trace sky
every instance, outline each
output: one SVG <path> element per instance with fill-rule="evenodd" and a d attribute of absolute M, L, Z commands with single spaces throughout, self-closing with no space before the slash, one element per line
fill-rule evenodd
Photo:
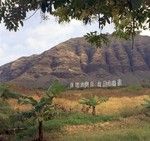
<path fill-rule="evenodd" d="M 15 60 L 19 58 L 19 57 L 28 56 L 35 54 L 39 54 L 46 50 L 47 50 L 56 45 L 71 38 L 80 37 L 84 36 L 85 34 L 89 32 L 98 30 L 98 23 L 94 22 L 90 25 L 84 25 L 81 21 L 73 20 L 69 23 L 58 24 L 56 17 L 50 16 L 48 20 L 44 21 L 41 18 L 40 13 L 36 13 L 33 17 L 25 21 L 24 22 L 24 26 L 19 28 L 19 31 L 15 32 L 10 31 L 6 30 L 4 25 L 2 23 L 0 26 L 0 66 L 4 64 Z M 111 25 L 105 25 L 107 26 L 103 29 L 103 33 L 104 32 L 112 33 L 114 31 L 114 27 L 112 23 Z M 150 31 L 146 31 L 142 32 L 142 35 L 149 35 L 150 37 Z M 29 13 L 27 17 L 28 17 L 33 13 Z"/>

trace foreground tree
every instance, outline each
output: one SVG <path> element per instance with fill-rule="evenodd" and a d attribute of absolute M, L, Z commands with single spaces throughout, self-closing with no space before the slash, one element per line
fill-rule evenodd
<path fill-rule="evenodd" d="M 5 101 L 4 102 L 1 98 L 0 101 L 0 125 L 1 129 L 0 127 L 0 133 L 1 135 L 6 134 L 10 131 L 10 118 L 14 111 L 11 107 L 9 103 Z"/>
<path fill-rule="evenodd" d="M 19 130 L 20 130 L 22 129 L 17 126 L 14 124 L 18 121 L 14 121 L 13 118 L 13 117 L 16 113 L 15 109 L 12 106 L 9 102 L 8 100 L 13 99 L 17 100 L 21 97 L 23 97 L 22 95 L 14 92 L 10 90 L 10 88 L 6 85 L 2 85 L 1 83 L 0 88 L 0 128 L 1 126 L 0 131 L 0 135 L 10 135 L 14 134 Z"/>
<path fill-rule="evenodd" d="M 83 98 L 78 102 L 81 104 L 88 106 L 88 108 L 92 108 L 92 115 L 95 116 L 96 114 L 96 106 L 102 103 L 107 101 L 109 99 L 106 97 L 98 97 L 94 96 L 94 97 L 87 98 Z"/>
<path fill-rule="evenodd" d="M 44 121 L 49 119 L 51 115 L 51 111 L 53 110 L 54 106 L 52 102 L 53 102 L 53 98 L 60 94 L 61 92 L 65 90 L 65 87 L 59 83 L 57 82 L 55 82 L 55 83 L 51 85 L 45 95 L 45 96 L 42 97 L 39 101 L 34 99 L 31 97 L 24 97 L 20 98 L 18 102 L 21 104 L 28 104 L 32 105 L 32 108 L 28 111 L 19 113 L 18 117 L 19 116 L 21 116 L 23 120 L 25 120 L 29 118 L 33 118 L 34 121 L 37 121 L 38 125 L 38 139 L 36 140 L 41 141 L 43 141 L 43 123 Z"/>
<path fill-rule="evenodd" d="M 33 15 L 40 9 L 44 15 L 50 14 L 56 16 L 59 22 L 63 22 L 65 21 L 69 22 L 71 19 L 75 19 L 82 20 L 85 24 L 92 23 L 93 20 L 97 20 L 100 31 L 98 32 L 93 32 L 89 33 L 86 37 L 90 42 L 95 44 L 96 46 L 100 46 L 105 43 L 107 34 L 103 34 L 102 31 L 103 27 L 107 24 L 115 23 L 115 30 L 114 34 L 120 37 L 127 38 L 131 37 L 133 39 L 137 32 L 143 29 L 150 29 L 150 1 L 148 0 L 92 0 L 39 0 L 2 0 L 0 4 L 0 22 L 4 23 L 7 29 L 16 31 L 21 24 L 23 27 L 23 22 L 33 16 L 27 17 L 27 12 L 31 11 L 35 11 Z M 41 16 L 45 19 L 46 16 Z"/>

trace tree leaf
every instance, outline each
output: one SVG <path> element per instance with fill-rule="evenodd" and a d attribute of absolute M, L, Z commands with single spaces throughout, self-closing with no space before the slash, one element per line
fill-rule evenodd
<path fill-rule="evenodd" d="M 143 2 L 143 0 L 130 0 L 132 6 L 132 10 L 136 10 L 140 8 Z"/>

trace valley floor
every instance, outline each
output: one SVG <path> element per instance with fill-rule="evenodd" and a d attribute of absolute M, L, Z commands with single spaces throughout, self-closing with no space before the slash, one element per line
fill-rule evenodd
<path fill-rule="evenodd" d="M 46 141 L 150 141 L 150 117 L 143 112 L 144 108 L 143 104 L 145 103 L 145 99 L 149 99 L 150 93 L 150 88 L 144 88 L 132 86 L 132 87 L 109 89 L 97 89 L 75 90 L 71 90 L 64 93 L 55 99 L 54 98 L 54 103 L 57 107 L 57 108 L 61 109 L 62 115 L 54 119 L 49 120 L 44 123 L 44 130 L 45 130 L 44 134 Z M 105 96 L 110 99 L 106 102 L 101 104 L 96 107 L 96 116 L 92 116 L 90 109 L 88 113 L 83 113 L 82 108 L 83 110 L 83 105 L 78 102 L 82 98 L 87 98 L 91 96 Z M 39 98 L 43 92 L 39 91 L 37 96 L 37 92 L 31 91 L 31 95 L 35 98 Z M 15 101 L 10 101 L 15 106 Z M 19 107 L 23 109 L 28 107 Z M 30 94 L 30 91 L 27 92 Z M 26 94 L 26 90 L 24 94 Z"/>
<path fill-rule="evenodd" d="M 99 116 L 98 120 L 91 118 L 90 122 L 85 122 L 87 118 L 84 118 L 84 122 L 78 117 L 74 117 L 74 119 L 70 125 L 66 125 L 63 129 L 63 133 L 57 138 L 52 135 L 48 134 L 51 138 L 54 137 L 53 140 L 60 141 L 150 141 L 150 116 L 146 116 L 143 112 L 143 104 L 145 103 L 145 99 L 148 99 L 150 95 L 150 88 L 128 87 L 127 88 L 115 89 L 100 89 L 78 90 L 73 90 L 65 93 L 54 101 L 59 105 L 61 105 L 63 110 L 74 112 L 81 112 L 82 107 L 79 103 L 79 100 L 83 97 L 88 97 L 92 95 L 101 96 L 106 96 L 110 98 L 107 102 L 97 106 L 96 111 L 98 116 Z M 88 114 L 92 113 L 90 110 Z"/>
<path fill-rule="evenodd" d="M 63 130 L 64 132 L 58 136 L 53 136 L 57 134 L 56 133 L 52 135 L 53 134 L 47 134 L 47 138 L 52 139 L 55 141 L 149 141 L 150 139 L 150 118 L 145 116 L 146 115 L 137 115 L 139 116 L 135 116 L 119 119 L 119 120 L 103 122 L 95 123 L 96 124 L 77 125 L 65 126 Z"/>

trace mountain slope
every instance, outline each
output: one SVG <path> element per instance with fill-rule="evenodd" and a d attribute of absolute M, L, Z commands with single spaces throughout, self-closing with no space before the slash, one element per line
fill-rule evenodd
<path fill-rule="evenodd" d="M 93 47 L 83 38 L 77 38 L 71 39 L 58 45 L 51 49 L 39 55 L 35 55 L 28 57 L 23 57 L 13 62 L 7 64 L 0 67 L 0 82 L 7 82 L 16 83 L 28 87 L 46 87 L 54 80 L 58 79 L 66 83 L 79 81 L 104 80 L 120 78 L 123 79 L 123 84 L 144 83 L 150 83 L 150 37 L 144 36 L 137 36 L 135 40 L 135 46 L 133 52 L 131 49 L 131 41 L 125 41 L 113 38 L 111 38 L 111 42 L 105 47 L 101 49 L 97 49 Z"/>

